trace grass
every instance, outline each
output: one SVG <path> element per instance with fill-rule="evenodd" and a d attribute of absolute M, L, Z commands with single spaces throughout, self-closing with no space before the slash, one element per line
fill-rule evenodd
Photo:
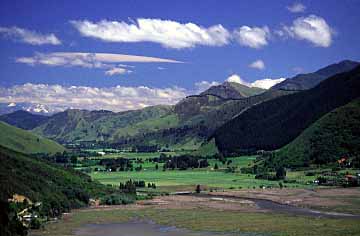
<path fill-rule="evenodd" d="M 155 170 L 155 163 L 145 161 L 143 164 L 135 164 L 135 166 L 142 165 L 143 169 L 142 171 L 110 172 L 92 172 L 91 175 L 92 178 L 99 181 L 104 184 L 119 185 L 120 182 L 124 182 L 130 179 L 135 180 L 144 180 L 147 184 L 148 182 L 155 183 L 159 189 L 159 190 L 167 192 L 167 191 L 195 189 L 195 186 L 199 184 L 210 188 L 223 189 L 258 188 L 261 186 L 274 187 L 278 187 L 279 185 L 278 181 L 272 181 L 257 179 L 256 180 L 254 175 L 244 174 L 239 172 L 231 173 L 226 172 L 227 165 L 220 162 L 214 159 L 209 160 L 210 167 L 203 169 L 173 170 L 163 171 L 162 166 L 164 164 L 159 164 L 159 169 Z M 298 180 L 297 183 L 285 184 L 288 187 L 309 187 L 309 185 L 305 185 L 305 183 L 314 179 L 314 177 L 306 177 L 303 172 L 299 173 L 289 173 L 289 179 L 293 179 Z M 244 156 L 240 157 L 227 158 L 233 162 L 228 166 L 235 166 L 239 169 L 241 167 L 247 166 L 257 157 L 253 156 Z M 218 170 L 213 170 L 216 162 L 219 168 Z"/>
<path fill-rule="evenodd" d="M 7 124 L 3 122 L 0 122 L 0 133 L 3 135 L 0 135 L 0 144 L 4 147 L 20 152 L 28 154 L 41 153 L 47 153 L 54 154 L 57 152 L 62 152 L 66 149 L 59 144 L 55 142 L 50 140 L 34 134 L 30 132 Z"/>
<path fill-rule="evenodd" d="M 316 236 L 320 235 L 335 236 L 347 236 L 360 234 L 359 220 L 298 217 L 282 214 L 260 213 L 248 213 L 232 211 L 223 211 L 205 208 L 191 209 L 162 209 L 146 208 L 144 209 L 129 209 L 107 210 L 102 211 L 96 210 L 77 211 L 68 219 L 55 223 L 49 224 L 44 230 L 32 232 L 31 236 L 44 236 L 48 235 L 57 236 L 72 235 L 75 229 L 85 224 L 94 223 L 115 223 L 126 222 L 133 218 L 151 220 L 162 225 L 175 226 L 195 231 L 205 231 L 223 233 L 229 233 L 249 235 L 297 236 Z"/>

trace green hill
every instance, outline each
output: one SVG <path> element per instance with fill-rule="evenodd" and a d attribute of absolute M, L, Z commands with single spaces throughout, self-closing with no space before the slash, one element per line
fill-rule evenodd
<path fill-rule="evenodd" d="M 275 163 L 282 163 L 287 166 L 304 166 L 312 163 L 319 164 L 324 164 L 334 162 L 344 156 L 349 157 L 360 155 L 360 99 L 356 99 L 348 104 L 332 111 L 322 117 L 303 132 L 293 141 L 279 150 L 276 154 Z"/>
<path fill-rule="evenodd" d="M 25 207 L 15 206 L 7 201 L 15 194 L 25 197 L 34 203 L 39 201 L 41 204 L 37 210 L 38 216 L 42 218 L 59 216 L 62 213 L 68 211 L 72 208 L 76 208 L 88 205 L 90 198 L 98 197 L 112 192 L 114 190 L 97 182 L 92 181 L 90 177 L 77 171 L 70 169 L 66 169 L 58 165 L 35 158 L 26 155 L 0 146 L 0 221 L 1 225 L 0 230 L 0 235 L 22 235 L 25 230 L 14 215 L 20 211 Z"/>
<path fill-rule="evenodd" d="M 176 121 L 176 117 L 163 118 L 171 114 L 172 108 L 171 106 L 155 106 L 153 107 L 149 107 L 139 110 L 129 111 L 116 113 L 108 111 L 69 110 L 53 115 L 46 123 L 39 126 L 34 129 L 34 132 L 62 143 L 82 141 L 104 141 L 111 142 L 122 136 L 127 136 L 149 131 L 155 130 L 157 124 L 159 129 L 163 126 L 167 127 L 171 126 Z M 155 119 L 163 119 L 165 122 L 156 122 Z M 154 124 L 153 127 L 148 124 Z M 147 125 L 145 121 L 148 121 Z"/>
<path fill-rule="evenodd" d="M 295 139 L 305 129 L 322 116 L 334 109 L 348 103 L 352 100 L 360 96 L 360 66 L 349 72 L 336 75 L 324 81 L 312 89 L 276 98 L 259 104 L 250 108 L 218 129 L 214 135 L 218 147 L 221 152 L 227 154 L 232 154 L 260 150 L 274 150 L 280 148 Z"/>
<path fill-rule="evenodd" d="M 62 152 L 66 149 L 64 147 L 57 143 L 48 139 L 34 134 L 29 131 L 23 130 L 19 128 L 12 126 L 0 121 L 0 133 L 2 134 L 0 137 L 0 145 L 11 149 L 20 152 L 29 154 L 40 153 L 45 153 L 54 154 L 57 152 Z"/>

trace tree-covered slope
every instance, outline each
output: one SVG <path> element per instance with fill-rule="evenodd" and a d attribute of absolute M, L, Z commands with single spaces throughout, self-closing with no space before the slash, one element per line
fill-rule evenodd
<path fill-rule="evenodd" d="M 37 202 L 41 203 L 36 212 L 39 218 L 54 217 L 73 208 L 76 208 L 88 205 L 90 199 L 114 192 L 114 190 L 97 182 L 92 181 L 90 177 L 77 171 L 70 169 L 66 169 L 58 165 L 17 152 L 0 146 L 0 221 L 1 225 L 0 230 L 0 235 L 25 235 L 26 229 L 17 220 L 16 215 L 22 209 L 17 209 L 7 200 L 12 198 L 14 194 L 25 197 L 33 203 Z"/>
<path fill-rule="evenodd" d="M 322 81 L 336 74 L 346 72 L 351 70 L 358 66 L 359 62 L 352 61 L 348 60 L 345 60 L 338 63 L 332 64 L 316 71 L 316 72 L 305 74 L 299 74 L 292 78 L 287 79 L 280 83 L 273 86 L 272 89 L 295 90 L 304 90 L 312 88 L 319 84 Z"/>
<path fill-rule="evenodd" d="M 293 141 L 279 150 L 276 154 L 275 161 L 277 163 L 282 163 L 288 166 L 304 166 L 312 163 L 319 164 L 324 164 L 334 162 L 344 157 L 360 156 L 360 100 L 359 98 L 343 106 L 338 108 L 328 113 L 318 120 L 303 132 Z"/>
<path fill-rule="evenodd" d="M 48 116 L 33 114 L 29 112 L 21 110 L 19 110 L 12 113 L 3 115 L 0 116 L 0 121 L 3 121 L 11 125 L 22 129 L 29 130 L 30 130 L 46 122 L 49 118 Z"/>
<path fill-rule="evenodd" d="M 48 139 L 32 133 L 28 131 L 12 126 L 0 121 L 0 145 L 20 152 L 30 154 L 39 153 L 43 153 L 54 154 L 58 152 L 62 152 L 66 149 L 59 144 L 53 141 Z"/>
<path fill-rule="evenodd" d="M 264 150 L 275 150 L 287 144 L 297 137 L 301 132 L 326 113 L 336 108 L 346 104 L 360 95 L 360 66 L 349 72 L 336 75 L 324 81 L 312 89 L 297 93 L 276 98 L 259 104 L 250 108 L 218 129 L 213 135 L 221 152 L 226 153 L 236 153 L 245 151 Z"/>

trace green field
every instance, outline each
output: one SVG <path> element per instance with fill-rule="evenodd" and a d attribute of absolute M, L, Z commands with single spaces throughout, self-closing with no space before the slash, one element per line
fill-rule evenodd
<path fill-rule="evenodd" d="M 207 189 L 232 189 L 268 187 L 279 187 L 279 182 L 259 179 L 255 179 L 255 175 L 247 174 L 242 174 L 239 170 L 239 168 L 247 166 L 255 160 L 256 156 L 243 156 L 241 157 L 227 158 L 227 160 L 232 160 L 232 162 L 229 166 L 237 167 L 237 171 L 234 173 L 226 171 L 228 165 L 220 163 L 220 161 L 213 159 L 208 159 L 210 166 L 207 168 L 199 169 L 177 170 L 169 170 L 163 171 L 162 164 L 159 164 L 158 170 L 155 169 L 155 163 L 149 162 L 144 159 L 144 163 L 140 164 L 135 164 L 136 167 L 140 165 L 144 168 L 141 171 L 101 172 L 94 171 L 90 174 L 92 178 L 97 180 L 105 184 L 109 184 L 117 186 L 120 182 L 124 182 L 130 179 L 135 180 L 143 180 L 147 183 L 149 182 L 154 183 L 158 186 L 158 190 L 165 191 L 194 190 L 196 185 L 200 184 Z M 314 187 L 311 185 L 306 185 L 306 182 L 311 181 L 316 177 L 306 177 L 303 172 L 288 172 L 288 180 L 297 180 L 296 183 L 283 184 L 287 187 Z M 215 163 L 219 166 L 219 170 L 214 169 Z M 151 154 L 146 155 L 151 156 Z"/>

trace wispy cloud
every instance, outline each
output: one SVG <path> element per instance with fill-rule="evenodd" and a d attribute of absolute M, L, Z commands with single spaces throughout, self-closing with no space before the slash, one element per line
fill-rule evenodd
<path fill-rule="evenodd" d="M 297 2 L 293 3 L 292 5 L 288 6 L 287 7 L 288 10 L 293 13 L 300 13 L 305 12 L 306 8 L 306 6 L 301 3 Z"/>
<path fill-rule="evenodd" d="M 261 28 L 260 27 L 256 27 L 242 26 L 234 31 L 234 36 L 240 45 L 247 46 L 249 47 L 258 49 L 263 47 L 267 45 L 268 44 L 268 40 L 270 37 L 270 32 L 269 27 L 265 26 Z"/>
<path fill-rule="evenodd" d="M 104 74 L 110 75 L 119 74 L 123 74 L 130 71 L 123 68 L 132 68 L 133 66 L 121 64 L 117 63 L 126 63 L 130 62 L 135 63 L 183 63 L 175 60 L 161 58 L 141 56 L 130 55 L 120 54 L 96 53 L 63 52 L 56 52 L 54 53 L 35 53 L 35 55 L 31 57 L 22 57 L 16 58 L 16 62 L 25 64 L 33 66 L 36 65 L 57 66 L 72 67 L 97 68 L 108 69 Z"/>
<path fill-rule="evenodd" d="M 300 17 L 294 20 L 292 26 L 284 26 L 282 30 L 278 31 L 278 35 L 286 37 L 290 37 L 301 40 L 305 40 L 312 43 L 314 46 L 321 47 L 329 47 L 332 42 L 332 36 L 334 35 L 334 31 L 323 18 L 315 15 L 311 15 L 306 17 Z"/>
<path fill-rule="evenodd" d="M 110 76 L 117 75 L 125 74 L 133 72 L 130 70 L 128 70 L 124 68 L 119 67 L 115 67 L 115 68 L 110 69 L 106 71 L 105 70 L 105 74 Z"/>
<path fill-rule="evenodd" d="M 7 38 L 12 39 L 10 40 L 18 41 L 26 43 L 33 45 L 42 45 L 46 44 L 55 45 L 60 45 L 61 41 L 53 34 L 43 34 L 33 31 L 17 27 L 13 26 L 15 27 L 0 27 L 0 34 L 1 34 Z"/>
<path fill-rule="evenodd" d="M 251 68 L 257 69 L 260 70 L 264 70 L 265 68 L 265 63 L 261 60 L 257 60 L 253 62 L 248 66 Z"/>
<path fill-rule="evenodd" d="M 28 83 L 21 85 L 16 85 L 10 88 L 0 87 L 0 103 L 20 103 L 32 101 L 31 103 L 44 105 L 48 107 L 52 110 L 60 111 L 68 108 L 72 108 L 94 110 L 107 109 L 105 110 L 120 111 L 138 109 L 148 106 L 163 104 L 167 105 L 174 104 L 183 98 L 188 95 L 187 90 L 178 87 L 168 88 L 152 88 L 144 86 L 132 87 L 117 86 L 115 87 L 103 88 L 80 86 L 71 86 L 67 87 L 59 85 L 35 84 Z"/>
<path fill-rule="evenodd" d="M 229 43 L 230 33 L 221 25 L 214 25 L 207 28 L 190 22 L 185 24 L 170 20 L 150 19 L 140 18 L 129 23 L 122 21 L 110 21 L 104 20 L 97 22 L 93 22 L 85 20 L 71 21 L 72 24 L 83 36 L 95 38 L 109 42 L 149 42 L 158 43 L 165 47 L 178 49 L 194 47 L 198 45 L 213 46 L 221 46 Z"/>
<path fill-rule="evenodd" d="M 235 74 L 233 74 L 226 79 L 227 82 L 232 82 L 237 83 L 250 87 L 256 87 L 265 89 L 269 89 L 270 88 L 276 84 L 281 82 L 285 80 L 285 78 L 272 79 L 268 78 L 254 81 L 255 82 L 248 82 L 242 79 L 239 75 Z"/>
<path fill-rule="evenodd" d="M 221 83 L 214 81 L 211 82 L 207 81 L 199 81 L 201 82 L 196 82 L 195 85 L 196 90 L 195 93 L 200 93 L 204 91 L 213 86 L 219 85 Z"/>

